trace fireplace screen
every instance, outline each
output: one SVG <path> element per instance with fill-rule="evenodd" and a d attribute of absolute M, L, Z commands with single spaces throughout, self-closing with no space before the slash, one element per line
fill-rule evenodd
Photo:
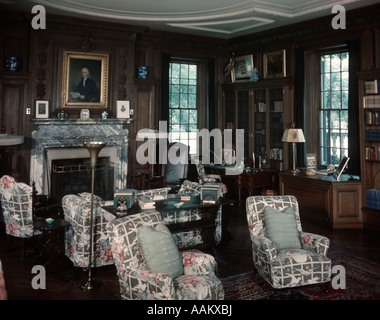
<path fill-rule="evenodd" d="M 81 158 L 77 159 L 61 159 L 52 161 L 51 170 L 51 197 L 59 199 L 68 194 L 77 194 L 83 192 L 87 192 L 91 193 L 91 181 L 92 175 L 90 158 Z M 114 187 L 114 168 L 113 164 L 108 157 L 101 157 L 97 159 L 95 171 L 94 194 L 101 197 L 104 200 L 109 200 L 113 199 Z"/>

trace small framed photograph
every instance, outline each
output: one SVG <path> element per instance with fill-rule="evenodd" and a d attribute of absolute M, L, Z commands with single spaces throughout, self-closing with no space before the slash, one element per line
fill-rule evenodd
<path fill-rule="evenodd" d="M 269 53 L 266 53 L 263 55 L 264 73 L 263 75 L 265 79 L 286 77 L 286 50 L 282 50 L 273 52 Z"/>
<path fill-rule="evenodd" d="M 128 118 L 130 118 L 130 101 L 117 101 L 117 118 L 123 119 Z"/>
<path fill-rule="evenodd" d="M 231 76 L 232 78 L 232 82 L 239 81 L 251 81 L 251 79 L 253 72 L 254 67 L 253 60 L 253 55 L 245 55 L 247 56 L 236 57 L 234 60 L 234 65 Z"/>
<path fill-rule="evenodd" d="M 308 169 L 312 169 L 316 170 L 317 168 L 317 157 L 316 153 L 307 153 L 306 156 L 306 164 L 307 162 L 306 168 Z"/>
<path fill-rule="evenodd" d="M 36 118 L 48 118 L 49 116 L 49 101 L 45 100 L 37 100 L 36 103 Z"/>

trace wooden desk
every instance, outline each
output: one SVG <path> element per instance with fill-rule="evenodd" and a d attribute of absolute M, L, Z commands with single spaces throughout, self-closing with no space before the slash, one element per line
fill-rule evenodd
<path fill-rule="evenodd" d="M 362 182 L 359 180 L 351 180 L 350 175 L 342 175 L 338 182 L 333 176 L 326 176 L 320 175 L 308 176 L 302 173 L 294 175 L 287 173 L 279 173 L 279 190 L 281 195 L 292 195 L 296 196 L 299 204 L 300 216 L 303 219 L 329 225 L 334 229 L 347 228 L 362 228 Z"/>
<path fill-rule="evenodd" d="M 237 193 L 238 199 L 240 204 L 242 197 L 242 192 L 246 190 L 250 196 L 257 190 L 261 191 L 266 188 L 277 189 L 277 171 L 272 169 L 264 169 L 260 170 L 258 169 L 254 172 L 250 173 L 244 172 L 240 174 L 230 175 L 226 175 L 226 166 L 208 165 L 204 165 L 206 173 L 211 174 L 216 174 L 220 175 L 222 180 L 226 185 L 229 193 Z"/>

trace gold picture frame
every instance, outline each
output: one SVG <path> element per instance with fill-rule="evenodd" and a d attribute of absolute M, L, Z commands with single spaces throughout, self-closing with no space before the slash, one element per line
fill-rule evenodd
<path fill-rule="evenodd" d="M 263 55 L 264 73 L 263 75 L 264 79 L 279 78 L 287 77 L 286 76 L 286 50 L 278 50 L 280 51 L 269 52 L 271 53 L 266 53 Z"/>
<path fill-rule="evenodd" d="M 85 53 L 69 51 L 63 51 L 62 94 L 62 108 L 96 108 L 107 109 L 108 93 L 109 54 L 93 53 Z M 82 74 L 84 75 L 88 74 L 87 79 L 83 82 Z"/>

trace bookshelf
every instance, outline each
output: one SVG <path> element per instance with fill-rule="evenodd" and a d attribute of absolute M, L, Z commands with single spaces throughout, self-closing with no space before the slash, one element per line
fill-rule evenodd
<path fill-rule="evenodd" d="M 259 168 L 259 159 L 266 159 L 260 165 L 280 171 L 287 170 L 289 165 L 287 146 L 281 141 L 284 130 L 291 121 L 291 110 L 293 103 L 293 88 L 291 79 L 277 79 L 275 80 L 263 80 L 256 82 L 243 82 L 231 83 L 223 85 L 224 107 L 224 128 L 234 129 L 244 129 L 244 157 L 251 160 L 255 154 L 255 167 Z"/>
<path fill-rule="evenodd" d="M 364 228 L 369 229 L 380 230 L 380 69 L 376 69 L 369 71 L 363 71 L 359 73 L 359 111 L 361 142 L 361 153 L 363 161 L 361 161 L 361 175 L 363 183 L 363 220 Z"/>

